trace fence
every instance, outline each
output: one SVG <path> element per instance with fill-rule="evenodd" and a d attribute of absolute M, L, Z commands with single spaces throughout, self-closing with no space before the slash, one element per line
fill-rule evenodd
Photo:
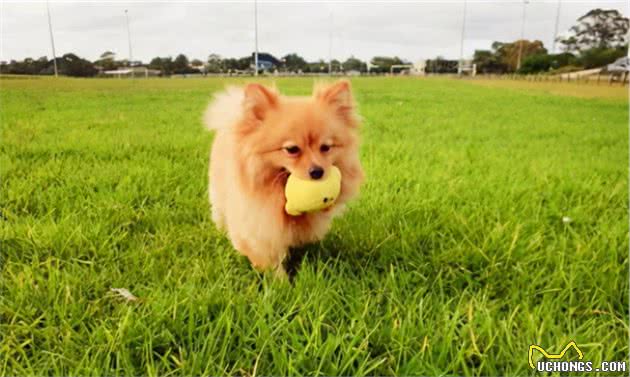
<path fill-rule="evenodd" d="M 578 75 L 574 73 L 569 73 L 556 75 L 540 74 L 530 74 L 526 75 L 520 74 L 478 74 L 476 77 L 483 79 L 495 79 L 512 80 L 536 82 L 545 82 L 585 84 L 598 84 L 615 85 L 613 84 L 625 85 L 629 85 L 629 74 L 627 73 L 616 75 L 600 73 L 594 75 Z"/>

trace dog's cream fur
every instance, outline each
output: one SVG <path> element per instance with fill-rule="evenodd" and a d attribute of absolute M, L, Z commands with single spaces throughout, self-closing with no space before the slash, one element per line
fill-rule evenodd
<path fill-rule="evenodd" d="M 358 157 L 359 140 L 358 135 L 359 120 L 348 81 L 340 81 L 332 85 L 316 87 L 311 97 L 284 97 L 274 89 L 251 83 L 244 88 L 230 87 L 216 96 L 208 108 L 204 118 L 206 125 L 216 132 L 211 154 L 209 178 L 211 183 L 209 191 L 213 220 L 218 227 L 226 231 L 234 247 L 249 259 L 254 267 L 261 270 L 272 269 L 283 275 L 282 262 L 290 247 L 321 240 L 328 231 L 333 216 L 339 213 L 349 199 L 356 195 L 364 177 Z M 309 169 L 314 166 L 321 166 L 327 175 L 331 165 L 337 166 L 342 172 L 341 193 L 335 205 L 329 210 L 293 217 L 284 212 L 284 188 L 288 174 L 296 174 L 305 179 L 309 178 Z M 299 153 L 290 153 L 288 147 L 299 147 Z"/>

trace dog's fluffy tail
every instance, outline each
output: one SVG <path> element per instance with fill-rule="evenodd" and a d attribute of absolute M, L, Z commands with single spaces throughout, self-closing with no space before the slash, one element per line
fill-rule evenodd
<path fill-rule="evenodd" d="M 243 88 L 231 86 L 226 88 L 225 90 L 216 94 L 206 110 L 204 116 L 204 121 L 205 125 L 208 130 L 220 130 L 232 128 L 238 122 L 242 112 L 242 107 L 244 96 Z"/>

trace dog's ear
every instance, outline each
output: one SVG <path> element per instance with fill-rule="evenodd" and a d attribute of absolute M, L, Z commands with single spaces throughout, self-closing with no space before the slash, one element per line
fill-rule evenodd
<path fill-rule="evenodd" d="M 350 82 L 346 80 L 340 80 L 333 84 L 328 86 L 316 86 L 313 94 L 316 99 L 328 105 L 333 107 L 337 114 L 351 125 L 356 125 L 357 121 L 357 116 L 355 112 L 355 105 L 351 89 Z"/>
<path fill-rule="evenodd" d="M 245 88 L 243 105 L 246 113 L 251 116 L 256 120 L 261 121 L 265 118 L 266 113 L 271 109 L 277 106 L 278 102 L 278 93 L 274 90 L 265 87 L 259 84 L 248 84 Z"/>

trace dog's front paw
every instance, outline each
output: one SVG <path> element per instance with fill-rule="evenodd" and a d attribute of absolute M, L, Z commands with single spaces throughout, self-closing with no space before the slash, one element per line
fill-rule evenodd
<path fill-rule="evenodd" d="M 284 281 L 288 280 L 288 275 L 283 265 L 281 264 L 274 268 L 273 273 L 274 278 L 278 279 L 279 280 Z"/>

